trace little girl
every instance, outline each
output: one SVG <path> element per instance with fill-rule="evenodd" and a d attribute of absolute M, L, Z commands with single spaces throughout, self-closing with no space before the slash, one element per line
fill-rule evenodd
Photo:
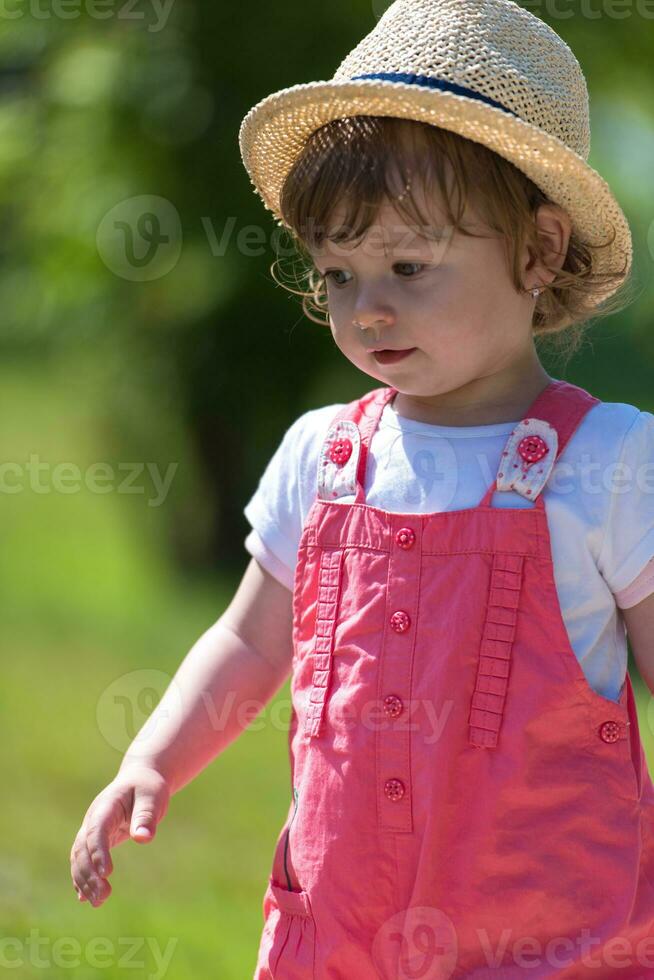
<path fill-rule="evenodd" d="M 264 926 L 254 978 L 275 980 L 410 978 L 642 978 L 654 976 L 654 788 L 648 772 L 627 664 L 627 633 L 643 680 L 654 691 L 654 416 L 629 404 L 602 402 L 586 390 L 548 375 L 536 355 L 535 338 L 556 333 L 575 347 L 590 316 L 617 309 L 606 302 L 627 282 L 632 260 L 630 229 L 607 184 L 588 166 L 589 126 L 586 83 L 573 53 L 548 26 L 510 0 L 396 0 L 329 81 L 297 85 L 268 97 L 248 113 L 239 135 L 244 161 L 257 191 L 308 260 L 304 308 L 325 311 L 335 343 L 349 361 L 380 384 L 358 399 L 306 412 L 289 428 L 248 504 L 250 565 L 228 609 L 191 649 L 149 723 L 150 735 L 136 737 L 115 778 L 90 805 L 71 852 L 73 882 L 81 897 L 99 906 L 109 894 L 110 848 L 124 840 L 151 841 L 172 795 L 203 769 L 245 726 L 239 707 L 254 698 L 263 707 L 291 674 L 291 800 L 278 837 L 263 903 Z M 215 730 L 229 697 L 228 723 Z"/>

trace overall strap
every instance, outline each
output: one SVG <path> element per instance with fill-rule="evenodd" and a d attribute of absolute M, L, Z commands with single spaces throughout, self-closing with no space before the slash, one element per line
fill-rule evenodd
<path fill-rule="evenodd" d="M 535 502 L 537 507 L 544 510 L 544 502 L 541 494 L 556 462 L 564 451 L 570 439 L 585 416 L 600 400 L 581 387 L 554 378 L 534 401 L 521 421 L 514 429 L 509 437 L 502 455 L 496 481 L 488 488 L 480 506 L 490 506 L 494 492 L 512 490 Z"/>
<path fill-rule="evenodd" d="M 496 481 L 489 488 L 480 506 L 490 506 L 495 490 L 515 490 L 527 499 L 535 501 L 534 508 L 545 512 L 543 489 L 554 465 L 565 449 L 571 437 L 586 414 L 599 400 L 577 386 L 558 380 L 552 380 L 531 405 L 522 421 L 512 431 L 500 460 Z M 470 745 L 486 749 L 496 748 L 499 742 L 511 672 L 511 664 L 522 591 L 524 585 L 525 555 L 495 552 L 492 557 L 489 592 L 468 726 Z"/>
<path fill-rule="evenodd" d="M 341 496 L 355 495 L 355 503 L 365 502 L 365 473 L 371 441 L 385 407 L 398 390 L 392 387 L 382 387 L 374 390 L 342 407 L 333 419 L 322 446 L 318 467 L 318 498 L 326 500 L 332 500 Z"/>

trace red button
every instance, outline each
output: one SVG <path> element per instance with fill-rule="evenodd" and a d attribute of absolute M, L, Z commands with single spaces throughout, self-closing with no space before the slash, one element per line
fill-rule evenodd
<path fill-rule="evenodd" d="M 405 792 L 405 787 L 401 780 L 392 778 L 386 781 L 384 788 L 384 792 L 388 798 L 394 801 L 400 800 L 403 796 Z"/>
<path fill-rule="evenodd" d="M 620 737 L 620 726 L 618 722 L 612 721 L 606 721 L 599 727 L 599 734 L 603 741 L 610 743 L 616 742 Z"/>
<path fill-rule="evenodd" d="M 398 530 L 395 536 L 395 539 L 398 546 L 404 549 L 409 549 L 415 544 L 415 533 L 411 528 L 405 527 Z"/>
<path fill-rule="evenodd" d="M 330 460 L 340 466 L 344 465 L 350 458 L 352 451 L 352 443 L 349 439 L 345 438 L 333 442 L 330 449 L 329 454 Z"/>
<path fill-rule="evenodd" d="M 403 702 L 397 695 L 389 695 L 384 698 L 383 707 L 386 714 L 393 718 L 399 716 L 403 709 Z"/>
<path fill-rule="evenodd" d="M 542 459 L 549 451 L 547 444 L 539 435 L 531 435 L 522 439 L 518 446 L 518 451 L 523 460 L 529 465 Z"/>
<path fill-rule="evenodd" d="M 399 633 L 403 633 L 410 628 L 410 618 L 406 612 L 398 609 L 390 618 L 390 624 L 393 630 Z"/>

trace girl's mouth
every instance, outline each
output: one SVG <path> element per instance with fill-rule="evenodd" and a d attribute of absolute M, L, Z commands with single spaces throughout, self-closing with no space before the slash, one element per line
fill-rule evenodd
<path fill-rule="evenodd" d="M 400 350 L 387 350 L 377 351 L 373 353 L 374 358 L 381 364 L 389 364 L 397 362 L 405 358 L 418 348 L 410 348 L 412 349 Z"/>

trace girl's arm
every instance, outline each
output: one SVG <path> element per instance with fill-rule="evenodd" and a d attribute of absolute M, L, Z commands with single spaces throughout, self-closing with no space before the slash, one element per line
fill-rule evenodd
<path fill-rule="evenodd" d="M 627 629 L 630 645 L 640 674 L 652 694 L 654 694 L 654 594 L 651 594 L 635 606 L 622 610 Z"/>
<path fill-rule="evenodd" d="M 263 708 L 289 676 L 292 659 L 292 592 L 280 583 L 252 557 L 228 609 L 197 641 L 187 654 L 155 710 L 127 750 L 120 767 L 121 773 L 133 764 L 150 766 L 163 776 L 172 795 L 189 782 L 235 739 Z"/>
<path fill-rule="evenodd" d="M 170 796 L 191 780 L 252 721 L 288 677 L 292 664 L 292 592 L 278 582 L 252 558 L 228 609 L 194 644 L 179 667 L 163 697 L 129 747 L 114 780 L 98 794 L 87 811 L 71 851 L 71 876 L 80 900 L 88 900 L 96 908 L 112 893 L 108 878 L 112 871 L 111 848 L 130 838 L 142 843 L 153 839 L 157 823 L 166 815 Z"/>

